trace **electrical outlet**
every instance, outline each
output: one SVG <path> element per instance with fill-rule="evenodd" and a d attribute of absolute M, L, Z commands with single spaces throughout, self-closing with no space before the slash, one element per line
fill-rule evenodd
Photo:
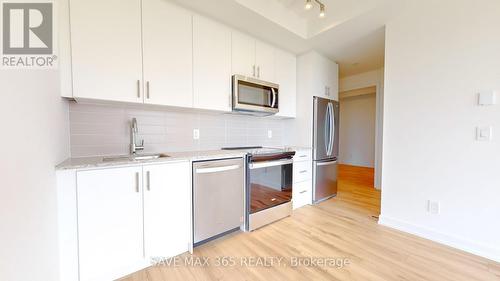
<path fill-rule="evenodd" d="M 435 215 L 440 213 L 440 202 L 436 201 L 434 201 L 428 200 L 428 202 L 427 211 L 431 214 L 435 214 Z"/>
<path fill-rule="evenodd" d="M 193 138 L 194 140 L 198 140 L 200 137 L 200 133 L 199 129 L 193 129 Z"/>
<path fill-rule="evenodd" d="M 271 140 L 272 136 L 272 130 L 268 130 L 268 138 L 270 138 Z"/>

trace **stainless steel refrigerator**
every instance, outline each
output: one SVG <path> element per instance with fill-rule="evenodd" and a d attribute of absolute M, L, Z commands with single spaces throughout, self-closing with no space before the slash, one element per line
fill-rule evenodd
<path fill-rule="evenodd" d="M 318 97 L 314 97 L 313 132 L 313 202 L 317 203 L 337 195 L 337 162 L 339 147 L 339 102 L 332 100 Z"/>

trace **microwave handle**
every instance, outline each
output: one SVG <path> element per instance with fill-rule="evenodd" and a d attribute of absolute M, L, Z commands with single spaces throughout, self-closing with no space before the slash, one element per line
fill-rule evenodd
<path fill-rule="evenodd" d="M 272 94 L 272 101 L 271 108 L 274 108 L 276 104 L 276 97 L 277 97 L 276 93 L 275 88 L 271 88 Z"/>

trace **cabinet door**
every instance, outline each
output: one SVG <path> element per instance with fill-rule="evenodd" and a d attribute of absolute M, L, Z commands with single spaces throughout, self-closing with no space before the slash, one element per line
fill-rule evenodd
<path fill-rule="evenodd" d="M 276 116 L 291 117 L 295 117 L 296 115 L 296 59 L 295 55 L 286 52 L 281 50 L 276 50 L 276 81 L 279 85 L 279 112 Z"/>
<path fill-rule="evenodd" d="M 338 65 L 334 62 L 323 56 L 316 54 L 314 62 L 314 69 L 313 92 L 315 96 L 338 100 Z"/>
<path fill-rule="evenodd" d="M 192 17 L 191 13 L 164 0 L 149 0 L 143 2 L 143 51 L 144 63 L 145 103 L 185 107 L 192 107 Z"/>
<path fill-rule="evenodd" d="M 335 62 L 330 62 L 329 66 L 329 70 L 328 72 L 329 74 L 327 82 L 328 92 L 328 96 L 330 99 L 339 100 L 338 97 L 338 64 L 334 63 Z"/>
<path fill-rule="evenodd" d="M 73 84 L 74 98 L 84 98 L 130 102 L 143 102 L 142 90 L 142 63 L 141 40 L 141 0 L 109 0 L 105 1 L 93 0 L 71 0 L 71 8 L 70 12 L 71 22 Z"/>
<path fill-rule="evenodd" d="M 294 183 L 293 186 L 293 209 L 296 209 L 301 207 L 312 203 L 312 180 L 302 181 L 304 182 Z"/>
<path fill-rule="evenodd" d="M 256 63 L 255 59 L 256 53 L 255 47 L 256 41 L 255 39 L 251 37 L 236 31 L 232 31 L 232 74 L 237 74 L 252 77 L 256 77 Z"/>
<path fill-rule="evenodd" d="M 226 111 L 231 111 L 231 31 L 223 25 L 198 15 L 193 16 L 193 68 L 194 74 L 193 78 L 194 90 L 194 107 L 196 108 Z"/>
<path fill-rule="evenodd" d="M 256 41 L 256 56 L 257 74 L 257 78 L 262 80 L 271 82 L 275 82 L 275 48 L 269 45 L 259 41 Z"/>
<path fill-rule="evenodd" d="M 77 172 L 78 228 L 80 281 L 113 280 L 131 273 L 141 268 L 144 263 L 142 193 L 142 167 L 128 167 Z"/>
<path fill-rule="evenodd" d="M 171 163 L 158 165 L 144 166 L 144 221 L 145 241 L 146 257 L 148 260 L 152 257 L 172 257 L 188 251 L 188 244 L 190 241 L 190 189 L 190 167 L 189 162 L 182 162 L 178 163 Z"/>

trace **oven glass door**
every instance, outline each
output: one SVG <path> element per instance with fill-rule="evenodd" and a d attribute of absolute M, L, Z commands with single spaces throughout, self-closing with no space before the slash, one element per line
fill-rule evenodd
<path fill-rule="evenodd" d="M 292 177 L 293 167 L 292 160 L 277 160 L 279 161 L 260 162 L 252 163 L 250 166 L 250 212 L 251 214 L 291 201 L 292 197 Z"/>

